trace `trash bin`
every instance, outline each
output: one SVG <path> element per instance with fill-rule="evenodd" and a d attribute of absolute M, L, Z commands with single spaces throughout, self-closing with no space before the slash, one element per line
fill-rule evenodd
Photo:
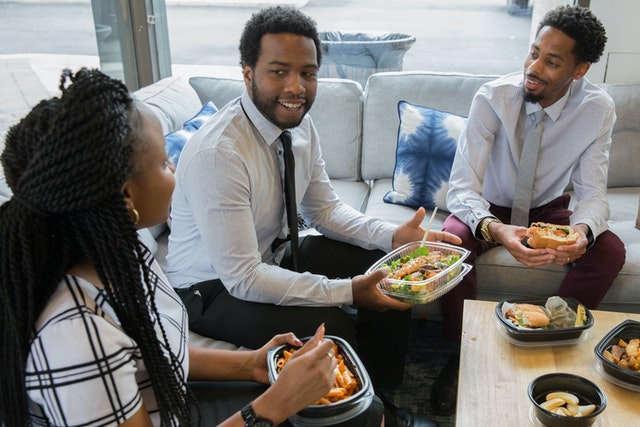
<path fill-rule="evenodd" d="M 519 16 L 527 16 L 531 14 L 531 10 L 529 7 L 529 0 L 507 0 L 507 10 L 509 14 Z"/>
<path fill-rule="evenodd" d="M 351 32 L 329 31 L 319 33 L 323 55 L 319 75 L 321 77 L 331 77 L 349 79 L 357 81 L 364 87 L 369 76 L 375 72 L 388 71 L 398 71 L 402 70 L 404 55 L 416 41 L 415 37 L 406 34 L 377 32 Z"/>

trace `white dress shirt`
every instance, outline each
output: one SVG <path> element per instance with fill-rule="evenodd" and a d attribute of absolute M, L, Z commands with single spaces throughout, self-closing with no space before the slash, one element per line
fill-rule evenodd
<path fill-rule="evenodd" d="M 608 228 L 609 206 L 606 198 L 609 157 L 612 130 L 616 118 L 613 101 L 606 92 L 582 78 L 573 82 L 568 93 L 545 110 L 544 125 L 538 162 L 535 174 L 531 208 L 542 206 L 561 196 L 571 180 L 577 201 L 570 220 L 571 224 L 585 223 L 596 237 Z M 482 86 L 474 97 L 470 110 L 468 124 L 460 137 L 451 173 L 447 204 L 449 210 L 469 226 L 474 233 L 481 219 L 490 215 L 489 203 L 504 207 L 512 206 L 519 160 L 526 128 L 533 122 L 533 113 L 541 108 L 540 104 L 525 102 L 523 98 L 523 71 L 499 78 Z"/>
<path fill-rule="evenodd" d="M 288 231 L 284 201 L 282 170 L 282 145 L 278 138 L 282 130 L 263 117 L 245 90 L 241 97 L 229 103 L 204 124 L 183 149 L 175 172 L 176 182 L 172 205 L 167 274 L 174 288 L 186 288 L 195 283 L 220 278 L 231 295 L 243 300 L 284 305 L 335 306 L 353 303 L 350 278 L 334 279 L 308 273 L 300 274 L 279 267 L 271 246 L 275 239 L 287 237 Z M 371 249 L 390 250 L 394 225 L 367 217 L 340 201 L 329 181 L 322 158 L 318 135 L 308 114 L 298 127 L 291 129 L 295 159 L 296 199 L 299 211 L 310 225 L 327 237 Z"/>

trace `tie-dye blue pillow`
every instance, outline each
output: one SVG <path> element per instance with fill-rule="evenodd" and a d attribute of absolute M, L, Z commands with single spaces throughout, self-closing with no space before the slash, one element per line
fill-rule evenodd
<path fill-rule="evenodd" d="M 446 194 L 448 190 L 448 182 L 459 136 L 465 127 L 467 119 L 461 116 L 400 101 L 398 105 L 398 110 L 400 122 L 396 154 L 396 162 L 393 179 L 393 189 L 384 196 L 384 202 L 404 205 L 416 208 L 421 207 L 446 210 Z"/>
<path fill-rule="evenodd" d="M 165 135 L 165 146 L 169 159 L 176 165 L 177 165 L 180 154 L 185 144 L 201 126 L 204 122 L 218 111 L 216 106 L 209 100 L 195 116 L 184 123 L 183 128 L 171 133 Z"/>

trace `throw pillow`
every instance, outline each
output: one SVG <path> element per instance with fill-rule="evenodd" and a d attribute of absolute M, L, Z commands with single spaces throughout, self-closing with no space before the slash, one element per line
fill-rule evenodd
<path fill-rule="evenodd" d="M 384 202 L 404 205 L 416 208 L 420 207 L 431 208 L 437 207 L 441 210 L 447 210 L 446 201 L 449 177 L 457 145 L 457 141 L 467 122 L 465 117 L 400 101 L 398 105 L 400 124 L 398 132 L 396 155 L 396 163 L 393 177 L 392 188 L 384 197 Z"/>
<path fill-rule="evenodd" d="M 186 143 L 201 126 L 205 121 L 216 113 L 218 108 L 209 100 L 196 115 L 184 123 L 183 128 L 171 133 L 165 135 L 165 146 L 169 159 L 176 165 L 177 165 L 181 151 Z"/>

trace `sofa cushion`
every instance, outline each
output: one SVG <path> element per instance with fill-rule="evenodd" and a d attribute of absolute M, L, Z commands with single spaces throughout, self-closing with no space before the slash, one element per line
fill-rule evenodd
<path fill-rule="evenodd" d="M 637 160 L 640 156 L 640 106 L 640 84 L 625 85 L 619 84 L 602 84 L 598 84 L 613 98 L 617 117 L 612 134 L 612 143 L 609 158 L 610 165 L 608 173 L 608 188 L 629 187 L 640 187 L 640 171 Z"/>
<path fill-rule="evenodd" d="M 393 178 L 397 133 L 399 122 L 397 111 L 397 103 L 402 100 L 415 104 L 467 117 L 472 98 L 481 85 L 495 78 L 495 76 L 490 76 L 450 73 L 400 71 L 376 73 L 369 78 L 365 91 L 363 125 L 362 172 L 363 180 L 368 181 L 383 178 Z"/>
<path fill-rule="evenodd" d="M 170 160 L 176 165 L 177 165 L 181 151 L 186 143 L 195 133 L 207 119 L 214 115 L 218 111 L 215 105 L 211 101 L 207 101 L 197 114 L 190 119 L 186 121 L 181 129 L 175 131 L 165 135 L 165 144 L 167 153 Z"/>
<path fill-rule="evenodd" d="M 134 98 L 138 99 L 146 104 L 160 121 L 164 135 L 182 128 L 184 122 L 194 116 L 202 107 L 202 103 L 194 89 L 182 77 L 168 77 L 138 90 L 133 93 Z"/>
<path fill-rule="evenodd" d="M 636 218 L 635 224 L 636 228 L 640 229 L 640 200 L 639 198 L 638 208 L 638 212 Z"/>
<path fill-rule="evenodd" d="M 327 78 L 319 79 L 316 100 L 308 113 L 315 125 L 320 137 L 320 143 L 327 173 L 332 180 L 361 181 L 361 162 L 363 95 L 360 85 L 353 81 Z M 208 77 L 191 77 L 189 83 L 197 92 L 202 102 L 211 100 L 218 106 L 222 106 L 231 100 L 241 95 L 244 85 L 242 80 Z"/>
<path fill-rule="evenodd" d="M 384 202 L 406 205 L 414 208 L 425 207 L 446 210 L 446 194 L 448 190 L 448 182 L 459 136 L 462 132 L 467 121 L 465 117 L 400 101 L 398 105 L 399 123 L 396 153 L 396 163 L 393 178 L 393 189 L 384 196 Z"/>

